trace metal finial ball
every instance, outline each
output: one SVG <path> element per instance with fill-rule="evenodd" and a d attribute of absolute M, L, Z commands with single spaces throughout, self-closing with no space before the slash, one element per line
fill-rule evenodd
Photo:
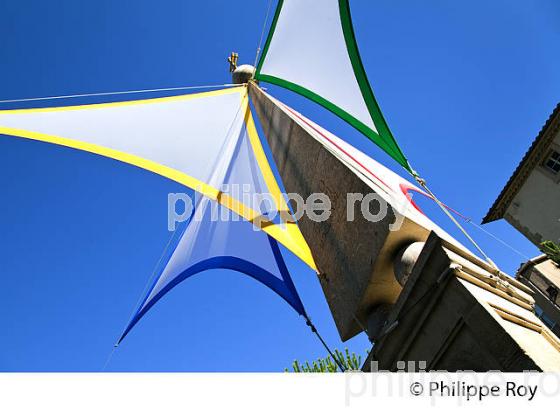
<path fill-rule="evenodd" d="M 232 82 L 235 84 L 241 84 L 248 83 L 253 76 L 255 69 L 252 65 L 244 64 L 237 67 L 232 74 Z"/>

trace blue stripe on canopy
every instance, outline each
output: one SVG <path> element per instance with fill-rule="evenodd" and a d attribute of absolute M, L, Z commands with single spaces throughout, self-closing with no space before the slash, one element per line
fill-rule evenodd
<path fill-rule="evenodd" d="M 279 249 L 278 245 L 274 239 L 270 238 L 271 246 L 280 259 L 283 266 L 283 280 L 280 280 L 269 272 L 254 264 L 245 260 L 231 256 L 214 257 L 195 264 L 176 277 L 159 292 L 153 299 L 137 312 L 118 341 L 118 345 L 123 340 L 136 324 L 151 308 L 156 303 L 172 289 L 181 282 L 201 272 L 213 269 L 227 269 L 243 273 L 255 279 L 272 290 L 285 300 L 298 314 L 305 316 L 305 311 L 302 303 L 286 268 Z"/>
<path fill-rule="evenodd" d="M 277 241 L 262 231 L 255 231 L 250 223 L 242 220 L 229 222 L 204 220 L 200 222 L 200 230 L 194 229 L 195 235 L 189 234 L 189 227 L 198 223 L 192 218 L 182 224 L 179 239 L 171 243 L 159 267 L 159 273 L 127 327 L 119 339 L 117 345 L 124 339 L 137 323 L 158 301 L 181 282 L 199 273 L 214 269 L 226 269 L 246 274 L 269 288 L 286 301 L 298 314 L 306 316 L 305 310 L 287 268 Z M 193 261 L 179 262 L 179 266 L 186 266 L 182 271 L 173 271 L 166 279 L 161 277 L 171 264 L 171 259 L 176 254 L 184 254 L 185 243 L 195 241 L 194 245 L 206 252 L 209 241 L 215 231 L 220 240 L 223 236 L 215 224 L 227 224 L 234 227 L 230 240 L 226 240 L 225 249 L 220 253 L 215 255 L 208 251 L 208 258 L 196 259 L 196 253 Z M 244 248 L 251 249 L 243 256 L 238 248 Z M 239 247 L 239 242 L 243 242 L 247 245 Z M 213 206 L 222 207 L 215 202 Z M 163 286 L 157 287 L 162 282 Z M 265 268 L 261 265 L 269 265 Z"/>

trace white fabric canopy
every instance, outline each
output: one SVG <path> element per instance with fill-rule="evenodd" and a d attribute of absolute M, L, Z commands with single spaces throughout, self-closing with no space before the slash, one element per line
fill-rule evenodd
<path fill-rule="evenodd" d="M 377 131 L 361 93 L 346 46 L 340 17 L 338 0 L 284 0 L 267 53 L 260 71 L 261 75 L 269 75 L 298 85 L 332 102 L 369 127 Z"/>
<path fill-rule="evenodd" d="M 242 94 L 239 89 L 231 89 L 226 92 L 210 93 L 201 98 L 175 97 L 125 103 L 103 104 L 52 109 L 41 109 L 4 111 L 0 112 L 0 126 L 24 130 L 88 143 L 137 156 L 171 168 L 209 184 L 211 176 L 228 136 L 239 133 L 243 123 L 241 108 Z"/>
<path fill-rule="evenodd" d="M 225 207 L 242 219 L 249 221 L 284 245 L 314 269 L 314 263 L 308 247 L 296 224 L 286 222 L 289 210 L 265 155 L 250 112 L 246 86 L 215 91 L 172 97 L 114 103 L 38 109 L 0 111 L 0 133 L 62 145 L 91 152 L 141 167 L 181 183 Z"/>
<path fill-rule="evenodd" d="M 414 172 L 392 134 L 379 108 L 372 91 L 360 57 L 352 25 L 348 0 L 279 0 L 276 11 L 264 49 L 255 72 L 255 79 L 284 87 L 300 94 L 318 103 L 343 119 L 361 132 L 380 147 L 410 172 Z"/>

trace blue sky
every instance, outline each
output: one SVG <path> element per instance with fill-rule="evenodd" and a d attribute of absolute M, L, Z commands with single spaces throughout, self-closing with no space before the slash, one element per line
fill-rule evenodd
<path fill-rule="evenodd" d="M 555 1 L 384 1 L 352 0 L 351 6 L 358 43 L 366 70 L 387 121 L 414 167 L 428 179 L 434 191 L 448 204 L 480 222 L 560 97 L 560 24 L 560 4 Z M 167 240 L 167 193 L 182 191 L 179 185 L 143 170 L 75 150 L 0 135 L 0 276 L 2 287 L 0 302 L 0 371 L 100 371 L 144 287 Z M 231 51 L 239 51 L 241 63 L 253 63 L 267 2 L 246 0 L 241 8 L 236 2 L 171 0 L 155 2 L 69 1 L 17 1 L 1 2 L 0 99 L 221 83 L 230 82 L 226 58 Z M 174 289 L 142 320 L 112 357 L 108 371 L 281 371 L 295 359 L 313 359 L 326 353 L 292 308 L 265 287 L 237 273 L 214 271 L 194 277 Z M 369 343 L 363 334 L 342 345 L 315 274 L 286 252 L 286 259 L 305 306 L 331 346 L 364 352 Z M 268 91 L 393 169 L 399 170 L 384 153 L 330 113 L 290 92 L 271 86 Z M 475 229 L 470 231 L 503 270 L 513 273 L 523 258 Z M 535 256 L 538 250 L 502 220 L 486 227 L 527 256 Z M 458 232 L 433 208 L 429 216 L 459 238 Z M 0 109 L 45 106 L 49 103 L 3 104 Z M 75 101 L 71 103 L 118 100 L 106 97 Z"/>

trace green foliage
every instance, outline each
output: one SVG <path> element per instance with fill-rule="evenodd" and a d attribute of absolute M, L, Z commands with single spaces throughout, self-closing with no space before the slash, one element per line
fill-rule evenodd
<path fill-rule="evenodd" d="M 329 355 L 325 358 L 320 358 L 312 362 L 311 365 L 307 360 L 304 364 L 300 364 L 298 360 L 294 360 L 292 366 L 293 372 L 300 373 L 308 373 L 312 372 L 323 373 L 333 373 L 339 371 L 338 367 L 334 361 Z M 347 348 L 346 348 L 344 353 L 335 348 L 334 354 L 339 362 L 348 370 L 360 370 L 362 363 L 362 357 L 354 353 L 350 353 Z M 286 367 L 285 372 L 289 371 Z"/>
<path fill-rule="evenodd" d="M 547 255 L 549 259 L 550 259 L 557 264 L 560 265 L 560 246 L 557 244 L 551 241 L 545 241 L 540 244 L 540 250 Z"/>

